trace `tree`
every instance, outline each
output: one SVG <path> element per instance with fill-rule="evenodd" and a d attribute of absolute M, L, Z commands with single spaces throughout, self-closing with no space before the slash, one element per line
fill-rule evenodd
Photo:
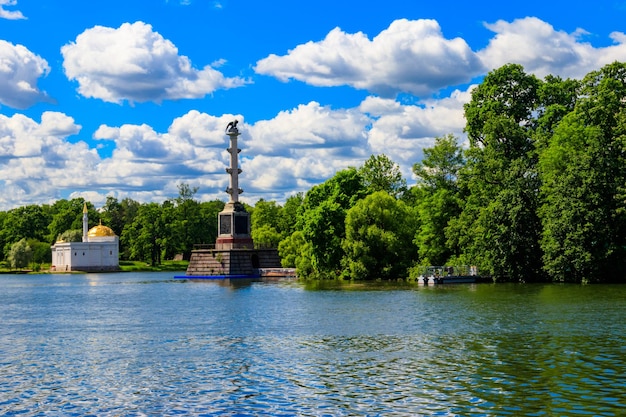
<path fill-rule="evenodd" d="M 541 190 L 544 200 L 540 211 L 544 233 L 541 243 L 544 254 L 545 269 L 555 280 L 579 282 L 623 281 L 626 270 L 626 204 L 624 190 L 626 182 L 626 63 L 613 63 L 589 74 L 582 81 L 582 95 L 575 107 L 558 125 L 550 142 L 540 154 L 540 171 L 543 182 Z"/>
<path fill-rule="evenodd" d="M 458 145 L 458 140 L 452 133 L 445 136 L 435 138 L 435 143 L 433 147 L 424 149 L 424 157 L 422 161 L 413 165 L 412 171 L 418 178 L 421 184 L 432 190 L 445 189 L 455 192 L 457 188 L 456 184 L 459 171 L 465 164 L 462 148 Z"/>
<path fill-rule="evenodd" d="M 216 242 L 218 234 L 218 229 L 217 224 L 218 214 L 224 209 L 225 203 L 220 200 L 214 200 L 212 201 L 200 203 L 199 211 L 200 221 L 198 228 L 197 241 L 193 243 L 207 244 Z"/>
<path fill-rule="evenodd" d="M 11 246 L 8 258 L 12 268 L 19 268 L 19 269 L 27 267 L 32 258 L 32 250 L 28 244 L 26 238 L 22 238 L 22 239 L 15 243 L 11 245 Z"/>
<path fill-rule="evenodd" d="M 195 243 L 200 243 L 202 230 L 200 212 L 200 204 L 193 198 L 198 191 L 198 187 L 190 187 L 187 183 L 182 183 L 178 185 L 179 194 L 171 206 L 172 212 L 168 211 L 164 212 L 164 215 L 169 216 L 172 230 L 172 235 L 169 242 L 167 253 L 167 257 L 173 256 L 179 253 L 183 254 L 184 259 L 190 259 L 192 249 Z M 163 208 L 169 210 L 169 207 L 164 206 Z"/>
<path fill-rule="evenodd" d="M 28 239 L 27 241 L 28 245 L 31 249 L 32 253 L 31 261 L 36 264 L 49 263 L 51 262 L 51 245 L 45 242 L 41 242 L 35 239 Z"/>
<path fill-rule="evenodd" d="M 343 252 L 340 244 L 345 236 L 345 218 L 347 210 L 351 207 L 366 194 L 360 175 L 355 168 L 349 168 L 335 174 L 335 176 L 323 183 L 312 188 L 306 195 L 299 213 L 297 229 L 301 230 L 306 241 L 310 246 L 310 263 L 315 274 L 329 276 L 334 276 L 340 269 Z"/>
<path fill-rule="evenodd" d="M 70 242 L 81 242 L 83 237 L 82 230 L 80 229 L 71 229 L 73 230 L 68 230 L 62 233 L 57 237 L 57 241 Z"/>
<path fill-rule="evenodd" d="M 457 183 L 459 172 L 465 164 L 462 148 L 458 145 L 457 138 L 452 135 L 435 138 L 435 145 L 431 148 L 424 149 L 424 159 L 419 163 L 414 164 L 413 171 L 419 182 L 413 191 L 414 195 L 420 194 L 415 198 L 420 220 L 420 226 L 415 237 L 417 248 L 422 264 L 443 265 L 454 255 L 458 255 L 456 247 L 450 245 L 446 235 L 449 223 L 461 213 L 461 200 Z"/>
<path fill-rule="evenodd" d="M 131 259 L 143 260 L 153 265 L 159 265 L 162 259 L 163 251 L 166 241 L 169 236 L 169 231 L 162 215 L 162 207 L 157 203 L 147 203 L 139 206 L 137 215 L 130 226 L 125 228 L 121 238 L 128 246 Z"/>
<path fill-rule="evenodd" d="M 280 216 L 282 209 L 280 205 L 273 201 L 265 201 L 264 199 L 260 199 L 255 205 L 251 215 L 251 226 L 253 238 L 254 240 L 255 229 L 260 229 L 264 227 L 271 229 L 277 234 L 280 226 Z"/>
<path fill-rule="evenodd" d="M 296 231 L 289 236 L 281 241 L 278 246 L 278 251 L 281 258 L 281 263 L 284 268 L 296 268 L 297 259 L 302 256 L 302 248 L 307 244 L 303 234 L 301 231 Z"/>
<path fill-rule="evenodd" d="M 346 236 L 342 243 L 345 254 L 342 263 L 349 278 L 354 279 L 394 279 L 406 277 L 408 269 L 416 258 L 416 248 L 411 244 L 416 228 L 415 216 L 403 202 L 397 200 L 384 191 L 378 191 L 366 197 L 358 202 L 348 211 L 345 222 L 346 226 Z"/>
<path fill-rule="evenodd" d="M 85 201 L 82 197 L 69 200 L 59 200 L 52 205 L 51 210 L 51 221 L 47 224 L 48 236 L 48 241 L 52 242 L 62 233 L 68 230 L 82 230 L 83 208 L 84 210 Z M 89 223 L 89 227 L 93 227 L 99 223 L 100 215 L 95 209 L 91 203 L 87 203 Z"/>
<path fill-rule="evenodd" d="M 287 199 L 280 212 L 278 224 L 277 228 L 281 235 L 282 240 L 296 231 L 296 225 L 299 211 L 304 201 L 304 194 L 301 192 L 291 196 Z"/>
<path fill-rule="evenodd" d="M 18 207 L 7 212 L 2 229 L 2 239 L 5 243 L 5 254 L 9 249 L 12 244 L 24 238 L 34 238 L 41 241 L 47 240 L 47 226 L 50 220 L 49 213 L 43 206 L 33 205 L 26 205 L 28 206 Z"/>
<path fill-rule="evenodd" d="M 537 214 L 539 186 L 536 164 L 537 160 L 534 131 L 536 110 L 541 106 L 539 99 L 539 89 L 541 82 L 532 75 L 526 75 L 520 65 L 510 64 L 490 72 L 479 86 L 472 91 L 472 100 L 465 106 L 466 128 L 471 148 L 466 152 L 467 162 L 464 169 L 460 171 L 460 182 L 465 194 L 463 210 L 458 218 L 451 220 L 448 232 L 448 239 L 461 247 L 460 258 L 478 266 L 496 278 L 507 278 L 517 280 L 542 280 L 542 267 L 540 245 L 541 225 Z"/>
<path fill-rule="evenodd" d="M 122 204 L 114 197 L 110 196 L 107 196 L 106 201 L 102 209 L 101 214 L 102 222 L 106 225 L 111 228 L 116 235 L 121 236 L 125 223 L 124 212 Z"/>
<path fill-rule="evenodd" d="M 369 194 L 379 191 L 384 191 L 396 198 L 400 196 L 406 191 L 407 187 L 406 181 L 402 176 L 399 166 L 391 161 L 386 155 L 383 154 L 379 155 L 371 155 L 358 171 Z"/>

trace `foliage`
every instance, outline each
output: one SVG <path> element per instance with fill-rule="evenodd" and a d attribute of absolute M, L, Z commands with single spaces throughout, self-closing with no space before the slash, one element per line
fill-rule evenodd
<path fill-rule="evenodd" d="M 367 194 L 357 169 L 349 168 L 335 174 L 335 176 L 321 184 L 314 187 L 306 194 L 298 215 L 298 230 L 302 231 L 305 240 L 310 246 L 310 258 L 311 269 L 315 274 L 328 275 L 339 274 L 343 252 L 341 245 L 345 235 L 345 222 L 346 212 L 359 200 Z M 299 270 L 299 274 L 306 275 L 303 271 Z"/>
<path fill-rule="evenodd" d="M 41 242 L 35 239 L 27 239 L 27 242 L 32 252 L 32 257 L 31 262 L 38 264 L 51 263 L 51 245 L 46 242 Z"/>
<path fill-rule="evenodd" d="M 541 242 L 546 270 L 553 278 L 560 281 L 589 282 L 623 280 L 626 269 L 626 203 L 623 190 L 626 178 L 626 64 L 614 63 L 587 75 L 582 82 L 582 94 L 573 111 L 569 113 L 555 129 L 553 137 L 540 156 L 540 167 L 543 180 L 542 191 L 544 202 L 540 210 L 544 234 Z"/>
<path fill-rule="evenodd" d="M 431 148 L 424 149 L 424 159 L 419 163 L 414 164 L 413 171 L 418 179 L 418 186 L 414 188 L 415 202 L 420 221 L 420 226 L 415 236 L 415 242 L 418 247 L 418 253 L 423 264 L 442 265 L 446 263 L 452 255 L 457 254 L 456 245 L 451 245 L 446 235 L 450 221 L 457 217 L 461 211 L 461 199 L 458 184 L 458 176 L 465 163 L 462 149 L 459 145 L 457 138 L 452 135 L 447 135 L 435 139 L 435 145 Z"/>
<path fill-rule="evenodd" d="M 157 203 L 149 203 L 140 206 L 137 215 L 130 226 L 125 229 L 120 239 L 128 245 L 131 259 L 143 260 L 150 263 L 152 266 L 160 264 L 163 256 L 162 252 L 169 236 L 170 236 L 168 225 L 165 218 L 162 214 L 162 207 Z"/>
<path fill-rule="evenodd" d="M 45 206 L 29 205 L 28 206 L 20 207 L 10 210 L 3 216 L 3 223 L 0 232 L 0 241 L 2 242 L 4 255 L 8 256 L 13 244 L 25 238 L 33 238 L 42 241 L 47 241 L 47 226 L 50 219 L 49 207 Z"/>
<path fill-rule="evenodd" d="M 464 106 L 467 123 L 466 130 L 470 143 L 470 149 L 466 152 L 467 162 L 459 174 L 465 196 L 463 209 L 459 216 L 451 221 L 448 231 L 449 241 L 459 245 L 461 257 L 497 278 L 534 280 L 541 279 L 541 258 L 539 243 L 541 230 L 537 212 L 539 180 L 536 171 L 536 160 L 534 132 L 536 110 L 539 106 L 539 90 L 541 81 L 525 73 L 520 65 L 510 64 L 490 72 L 479 86 L 472 91 L 472 100 Z"/>
<path fill-rule="evenodd" d="M 420 184 L 432 190 L 441 189 L 446 189 L 452 191 L 456 190 L 457 177 L 460 170 L 465 164 L 462 148 L 458 145 L 458 140 L 452 133 L 442 137 L 436 137 L 434 147 L 424 149 L 424 156 L 423 161 L 413 164 L 413 172 L 418 178 Z"/>
<path fill-rule="evenodd" d="M 32 258 L 32 248 L 28 245 L 26 237 L 22 239 L 15 243 L 11 245 L 11 246 L 8 258 L 12 268 L 23 268 L 28 265 Z"/>
<path fill-rule="evenodd" d="M 391 196 L 385 191 L 379 191 L 369 195 L 355 204 L 348 212 L 346 218 L 346 236 L 341 247 L 346 251 L 342 262 L 345 267 L 344 273 L 351 279 L 359 280 L 364 279 L 394 279 L 406 277 L 408 268 L 415 259 L 417 251 L 411 242 L 416 228 L 415 216 L 405 204 Z"/>
<path fill-rule="evenodd" d="M 81 229 L 74 229 L 70 230 L 67 230 L 59 235 L 57 238 L 57 241 L 70 242 L 78 242 L 82 241 L 83 234 Z"/>
<path fill-rule="evenodd" d="M 261 198 L 256 204 L 251 215 L 251 235 L 256 245 L 267 247 L 277 247 L 282 238 L 281 233 L 279 232 L 281 217 L 281 208 L 276 202 L 267 202 Z"/>
<path fill-rule="evenodd" d="M 401 196 L 407 189 L 407 184 L 401 173 L 400 168 L 397 164 L 391 161 L 385 154 L 379 155 L 371 155 L 369 159 L 365 161 L 362 167 L 358 171 L 369 195 L 378 191 L 384 191 L 396 198 Z"/>

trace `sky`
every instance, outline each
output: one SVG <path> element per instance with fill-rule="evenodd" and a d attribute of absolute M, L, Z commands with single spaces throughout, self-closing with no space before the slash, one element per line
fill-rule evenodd
<path fill-rule="evenodd" d="M 60 199 L 83 198 L 100 208 L 109 196 L 158 203 L 178 196 L 178 186 L 183 183 L 197 188 L 197 201 L 228 200 L 228 138 L 223 130 L 230 121 L 238 120 L 242 195 L 239 199 L 253 206 L 260 198 L 282 203 L 293 194 L 306 191 L 348 167 L 359 167 L 372 155 L 384 154 L 399 165 L 409 185 L 415 183 L 411 169 L 437 137 L 452 133 L 465 143 L 463 105 L 469 101 L 472 90 L 490 70 L 515 62 L 542 79 L 548 74 L 575 79 L 614 61 L 626 61 L 626 0 L 483 2 L 399 0 L 284 1 L 232 0 L 0 0 L 0 211 L 31 204 L 51 204 Z"/>

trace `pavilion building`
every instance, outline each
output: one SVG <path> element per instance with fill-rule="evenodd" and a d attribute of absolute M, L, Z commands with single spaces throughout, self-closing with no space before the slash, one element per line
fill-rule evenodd
<path fill-rule="evenodd" d="M 100 224 L 90 229 L 88 227 L 88 215 L 86 202 L 83 208 L 83 234 L 81 242 L 68 242 L 61 240 L 57 241 L 51 248 L 52 252 L 52 262 L 51 271 L 56 272 L 64 272 L 79 271 L 88 272 L 119 271 L 119 237 L 115 234 L 111 228 Z"/>

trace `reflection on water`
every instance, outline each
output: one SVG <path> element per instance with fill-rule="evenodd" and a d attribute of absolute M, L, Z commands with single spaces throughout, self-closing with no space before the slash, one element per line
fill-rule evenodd
<path fill-rule="evenodd" d="M 245 285 L 171 280 L 167 274 L 98 274 L 89 275 L 0 277 L 0 415 L 275 415 L 336 416 L 340 415 L 531 416 L 573 415 L 620 416 L 626 409 L 626 323 L 626 289 L 618 286 L 486 285 L 371 287 L 355 286 L 349 290 L 308 290 L 303 284 L 290 282 L 250 282 Z"/>

